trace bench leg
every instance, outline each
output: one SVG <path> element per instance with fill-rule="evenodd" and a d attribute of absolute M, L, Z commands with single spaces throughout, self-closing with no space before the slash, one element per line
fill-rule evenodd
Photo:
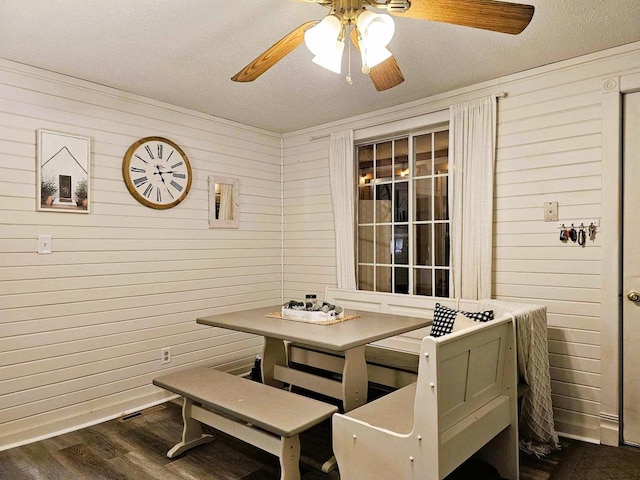
<path fill-rule="evenodd" d="M 324 473 L 328 473 L 336 469 L 337 467 L 337 461 L 335 455 L 323 463 L 321 469 Z"/>
<path fill-rule="evenodd" d="M 300 458 L 300 446 L 299 435 L 287 438 L 281 436 L 281 446 L 279 458 L 281 467 L 281 475 L 280 480 L 300 480 L 299 460 Z"/>
<path fill-rule="evenodd" d="M 192 401 L 186 398 L 184 398 L 182 413 L 183 421 L 183 429 L 182 440 L 167 452 L 167 458 L 175 458 L 187 450 L 200 445 L 211 442 L 214 439 L 212 435 L 202 433 L 201 423 L 198 421 L 193 419 L 191 415 Z"/>

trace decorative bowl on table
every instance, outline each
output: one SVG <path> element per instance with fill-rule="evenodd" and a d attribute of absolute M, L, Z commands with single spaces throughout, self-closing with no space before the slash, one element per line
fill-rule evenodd
<path fill-rule="evenodd" d="M 296 319 L 311 321 L 323 321 L 335 319 L 339 319 L 344 317 L 344 312 L 342 307 L 333 305 L 327 302 L 316 303 L 291 300 L 283 304 L 281 311 L 282 317 Z"/>

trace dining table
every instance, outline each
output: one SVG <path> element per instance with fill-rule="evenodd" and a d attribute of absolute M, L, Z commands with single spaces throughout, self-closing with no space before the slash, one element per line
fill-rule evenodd
<path fill-rule="evenodd" d="M 367 364 L 365 358 L 365 345 L 380 340 L 430 325 L 432 320 L 427 318 L 354 310 L 344 310 L 344 319 L 327 323 L 286 318 L 280 315 L 281 305 L 200 317 L 196 319 L 199 324 L 259 335 L 264 337 L 261 365 L 263 383 L 281 387 L 286 384 L 296 386 L 340 400 L 345 411 L 350 411 L 366 403 L 368 386 Z M 336 356 L 336 360 L 343 364 L 341 374 L 338 379 L 330 378 L 297 368 L 287 362 L 287 343 L 322 351 Z"/>

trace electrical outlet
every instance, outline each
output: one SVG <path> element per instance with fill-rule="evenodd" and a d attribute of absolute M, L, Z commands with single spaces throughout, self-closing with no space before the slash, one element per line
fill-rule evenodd
<path fill-rule="evenodd" d="M 165 347 L 161 349 L 161 363 L 163 364 L 167 364 L 171 362 L 171 348 L 169 347 Z"/>

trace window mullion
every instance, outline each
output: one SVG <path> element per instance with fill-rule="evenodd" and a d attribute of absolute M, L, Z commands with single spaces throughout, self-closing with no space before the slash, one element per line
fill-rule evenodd
<path fill-rule="evenodd" d="M 430 252 L 431 262 L 432 292 L 432 296 L 435 296 L 436 290 L 436 277 L 435 246 L 435 174 L 435 133 L 431 133 L 431 200 L 431 245 Z"/>
<path fill-rule="evenodd" d="M 414 172 L 415 160 L 414 156 L 415 152 L 414 145 L 414 136 L 409 134 L 408 145 L 409 177 L 408 192 L 408 242 L 409 246 L 408 257 L 408 277 L 409 275 L 408 284 L 409 284 L 408 291 L 412 296 L 414 293 L 415 257 L 414 224 L 415 201 L 414 188 Z"/>
<path fill-rule="evenodd" d="M 395 220 L 396 197 L 395 192 L 396 188 L 395 167 L 395 141 L 391 141 L 391 169 L 392 173 L 391 178 L 392 181 L 391 186 L 391 243 L 390 247 L 391 253 L 391 287 L 390 289 L 392 293 L 396 293 L 395 290 Z"/>
<path fill-rule="evenodd" d="M 372 195 L 373 201 L 373 236 L 372 240 L 373 248 L 373 292 L 377 291 L 377 201 L 378 203 L 376 182 L 377 178 L 377 144 L 374 144 L 373 149 L 373 170 L 372 187 L 373 191 Z"/>

